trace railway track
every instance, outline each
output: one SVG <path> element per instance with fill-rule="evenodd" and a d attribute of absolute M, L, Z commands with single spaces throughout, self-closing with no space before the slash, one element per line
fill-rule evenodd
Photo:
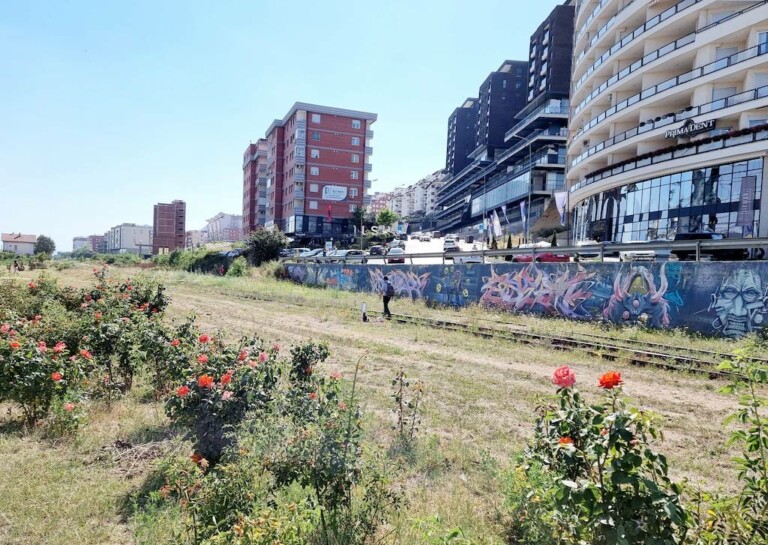
<path fill-rule="evenodd" d="M 443 319 L 437 319 L 393 314 L 391 319 L 396 322 L 460 332 L 491 339 L 501 340 L 523 344 L 543 346 L 558 350 L 576 351 L 611 361 L 616 360 L 623 360 L 635 365 L 652 366 L 680 371 L 706 375 L 713 379 L 730 377 L 733 373 L 717 370 L 717 364 L 731 356 L 728 354 L 629 339 L 607 339 L 598 335 L 578 334 L 570 336 L 531 332 L 522 326 L 514 325 L 510 328 L 489 327 Z M 382 316 L 380 311 L 368 311 L 372 316 Z M 768 364 L 768 360 L 758 359 L 762 363 Z"/>

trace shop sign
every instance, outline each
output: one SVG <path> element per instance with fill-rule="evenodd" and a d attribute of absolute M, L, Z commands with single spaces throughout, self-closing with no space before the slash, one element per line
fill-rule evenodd
<path fill-rule="evenodd" d="M 689 119 L 680 127 L 676 129 L 667 130 L 665 134 L 665 138 L 691 137 L 707 131 L 713 130 L 716 126 L 716 120 L 713 119 L 700 122 L 696 122 L 691 119 Z"/>

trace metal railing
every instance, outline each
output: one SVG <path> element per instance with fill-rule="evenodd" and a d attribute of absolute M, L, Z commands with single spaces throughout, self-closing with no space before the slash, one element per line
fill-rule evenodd
<path fill-rule="evenodd" d="M 697 106 L 687 108 L 680 112 L 666 115 L 618 134 L 593 146 L 572 160 L 570 164 L 571 168 L 577 165 L 585 159 L 607 148 L 649 131 L 691 118 L 755 100 L 768 98 L 768 85 L 743 92 Z"/>
<path fill-rule="evenodd" d="M 405 260 L 414 265 L 414 259 L 428 259 L 441 258 L 443 265 L 447 261 L 462 261 L 466 258 L 478 258 L 484 263 L 495 263 L 492 258 L 523 257 L 525 262 L 535 261 L 545 254 L 568 256 L 572 258 L 588 259 L 592 258 L 604 262 L 606 257 L 617 257 L 624 252 L 654 252 L 658 256 L 674 259 L 674 252 L 682 252 L 691 255 L 693 261 L 707 260 L 719 251 L 761 249 L 763 257 L 768 257 L 768 238 L 747 239 L 702 240 L 688 241 L 660 241 L 625 243 L 602 243 L 580 246 L 521 248 L 494 250 L 489 249 L 454 252 L 438 252 L 397 254 L 396 258 Z M 340 256 L 291 257 L 281 258 L 281 262 L 357 264 L 381 264 L 396 256 L 374 255 L 341 257 Z M 755 260 L 747 257 L 749 252 L 745 252 L 745 260 Z"/>
<path fill-rule="evenodd" d="M 768 53 L 768 44 L 760 44 L 707 64 L 690 71 L 671 78 L 651 87 L 645 89 L 610 108 L 592 119 L 574 134 L 574 138 L 577 138 L 606 119 L 627 108 L 663 92 L 694 80 L 731 67 Z"/>
<path fill-rule="evenodd" d="M 689 156 L 718 150 L 734 146 L 742 145 L 768 139 L 768 127 L 763 125 L 757 132 L 750 132 L 746 134 L 722 135 L 723 137 L 719 139 L 701 143 L 696 145 L 686 146 L 680 149 L 658 150 L 659 155 L 638 158 L 605 170 L 587 175 L 585 179 L 570 188 L 570 193 L 609 177 L 643 167 Z"/>

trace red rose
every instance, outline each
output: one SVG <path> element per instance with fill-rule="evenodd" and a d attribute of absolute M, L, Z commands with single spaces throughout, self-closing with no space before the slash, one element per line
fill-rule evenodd
<path fill-rule="evenodd" d="M 63 405 L 63 409 L 68 412 L 72 412 L 75 408 L 75 404 L 71 403 L 67 403 Z"/>
<path fill-rule="evenodd" d="M 561 437 L 559 440 L 559 444 L 565 446 L 569 445 L 573 445 L 574 443 L 573 439 L 569 437 Z"/>
<path fill-rule="evenodd" d="M 187 396 L 190 392 L 190 388 L 185 385 L 180 387 L 177 390 L 177 395 L 182 398 Z"/>
<path fill-rule="evenodd" d="M 241 351 L 238 356 L 238 360 L 240 361 L 244 361 L 247 357 L 248 356 L 248 352 L 246 351 Z"/>
<path fill-rule="evenodd" d="M 605 389 L 612 389 L 619 386 L 623 383 L 620 373 L 613 371 L 609 371 L 600 377 L 598 383 L 598 387 Z"/>
<path fill-rule="evenodd" d="M 90 294 L 86 294 L 84 298 L 86 300 L 84 301 L 90 302 L 92 300 L 92 296 Z"/>
<path fill-rule="evenodd" d="M 102 316 L 102 314 L 101 312 L 97 312 L 93 314 L 95 315 L 94 316 L 95 320 L 100 320 Z"/>
<path fill-rule="evenodd" d="M 93 356 L 92 355 L 87 349 L 81 349 L 79 352 L 80 355 L 84 358 L 88 360 L 92 359 Z"/>
<path fill-rule="evenodd" d="M 53 352 L 58 354 L 59 353 L 66 349 L 66 344 L 63 342 L 57 342 L 53 349 Z"/>
<path fill-rule="evenodd" d="M 55 382 L 57 382 L 61 381 L 63 377 L 61 373 L 57 372 L 53 372 L 51 375 L 51 379 Z"/>
<path fill-rule="evenodd" d="M 175 347 L 179 346 L 181 342 L 179 339 L 174 339 L 170 344 Z"/>
<path fill-rule="evenodd" d="M 204 344 L 209 342 L 210 338 L 208 335 L 204 334 L 203 334 L 199 336 L 198 340 L 199 342 Z"/>
<path fill-rule="evenodd" d="M 208 356 L 204 354 L 200 354 L 197 358 L 197 362 L 201 364 L 207 363 L 209 360 L 208 361 Z"/>
<path fill-rule="evenodd" d="M 221 377 L 220 381 L 222 385 L 226 385 L 232 382 L 232 376 L 231 372 L 227 372 Z"/>
<path fill-rule="evenodd" d="M 208 375 L 203 375 L 198 378 L 198 386 L 202 388 L 211 388 L 214 382 L 214 378 Z"/>
<path fill-rule="evenodd" d="M 47 352 L 47 346 L 45 342 L 43 341 L 39 341 L 37 347 L 39 350 L 39 351 L 44 353 Z"/>
<path fill-rule="evenodd" d="M 553 384 L 554 384 L 560 388 L 569 388 L 573 386 L 576 381 L 575 374 L 573 370 L 567 366 L 562 366 L 554 371 L 552 379 Z"/>
<path fill-rule="evenodd" d="M 268 354 L 265 352 L 261 352 L 259 355 L 259 362 L 263 363 L 267 361 L 268 359 Z"/>
<path fill-rule="evenodd" d="M 14 350 L 20 349 L 21 345 L 20 343 L 16 341 L 12 341 L 11 343 L 10 341 L 10 347 Z"/>
<path fill-rule="evenodd" d="M 309 399 L 312 400 L 316 400 L 318 396 L 316 392 L 310 392 L 308 395 Z"/>
<path fill-rule="evenodd" d="M 35 283 L 33 282 L 29 282 L 28 287 L 32 290 L 36 289 L 37 287 Z"/>

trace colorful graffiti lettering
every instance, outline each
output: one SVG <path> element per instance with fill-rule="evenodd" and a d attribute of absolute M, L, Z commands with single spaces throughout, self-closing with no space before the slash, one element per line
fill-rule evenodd
<path fill-rule="evenodd" d="M 396 296 L 407 296 L 414 299 L 424 299 L 424 291 L 428 284 L 431 273 L 428 272 L 418 275 L 414 272 L 401 269 L 396 269 L 388 271 L 383 271 L 378 268 L 373 269 L 369 269 L 371 291 L 379 293 L 383 292 L 385 284 L 383 278 L 385 274 L 389 276 L 390 281 L 393 285 Z"/>
<path fill-rule="evenodd" d="M 715 312 L 716 316 L 712 324 L 713 328 L 722 335 L 731 338 L 739 338 L 763 326 L 766 311 L 766 301 L 768 297 L 768 287 L 764 287 L 761 277 L 754 270 L 740 269 L 732 271 L 723 281 L 715 294 L 711 294 L 711 301 L 708 310 Z"/>
<path fill-rule="evenodd" d="M 660 283 L 658 289 L 653 274 L 644 266 L 632 266 L 626 274 L 622 271 L 617 273 L 613 284 L 614 290 L 602 315 L 608 320 L 615 323 L 633 323 L 644 322 L 651 327 L 658 328 L 670 326 L 669 303 L 664 297 L 668 287 L 668 282 L 665 274 L 666 262 L 659 271 Z"/>
<path fill-rule="evenodd" d="M 491 266 L 491 276 L 484 279 L 485 283 L 481 289 L 481 304 L 516 311 L 533 311 L 579 319 L 589 318 L 588 313 L 581 308 L 581 304 L 590 298 L 593 273 L 589 274 L 580 266 L 574 274 L 567 267 L 550 275 L 538 268 L 533 263 L 521 269 L 497 275 Z"/>

